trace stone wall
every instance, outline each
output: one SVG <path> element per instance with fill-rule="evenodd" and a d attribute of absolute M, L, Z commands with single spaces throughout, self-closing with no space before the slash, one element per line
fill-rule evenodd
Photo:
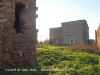
<path fill-rule="evenodd" d="M 36 0 L 0 0 L 0 69 L 5 68 L 7 68 L 19 66 L 23 64 L 24 62 L 29 61 L 31 63 L 36 63 L 37 59 L 36 58 L 36 48 L 37 38 L 36 21 Z"/>
<path fill-rule="evenodd" d="M 100 23 L 98 29 L 96 32 L 96 42 L 98 46 L 99 50 L 100 48 Z"/>
<path fill-rule="evenodd" d="M 50 38 L 49 42 L 55 44 L 62 44 L 62 27 L 58 27 L 56 28 L 50 28 Z"/>
<path fill-rule="evenodd" d="M 50 31 L 50 40 L 54 39 L 53 40 L 52 44 L 53 42 L 55 45 L 55 43 L 58 39 L 55 37 L 58 35 L 60 35 L 60 39 L 58 40 L 62 40 L 60 42 L 60 44 L 70 44 L 79 42 L 83 42 L 87 44 L 88 44 L 89 38 L 89 28 L 87 23 L 86 20 L 76 20 L 78 21 L 74 21 L 66 22 L 62 23 L 62 27 L 55 28 L 51 28 Z"/>
<path fill-rule="evenodd" d="M 63 44 L 71 44 L 71 40 L 73 40 L 73 43 L 77 42 L 81 42 L 88 43 L 89 37 L 89 32 L 88 28 L 89 30 L 86 20 L 76 20 L 78 21 L 74 21 L 62 23 L 62 30 L 63 34 L 62 32 L 63 36 Z"/>

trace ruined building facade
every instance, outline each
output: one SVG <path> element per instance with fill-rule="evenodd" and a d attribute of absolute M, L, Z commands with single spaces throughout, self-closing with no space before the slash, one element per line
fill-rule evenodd
<path fill-rule="evenodd" d="M 97 40 L 95 40 L 97 44 L 99 49 L 100 49 L 100 23 L 98 29 L 98 30 L 95 31 L 96 39 Z"/>
<path fill-rule="evenodd" d="M 62 23 L 62 27 L 56 28 L 50 28 L 50 43 L 57 44 L 71 44 L 76 43 L 83 42 L 87 44 L 88 44 L 89 40 L 89 28 L 86 20 L 79 20 L 75 21 L 67 22 Z"/>
<path fill-rule="evenodd" d="M 36 21 L 36 0 L 0 0 L 0 69 L 5 68 L 7 68 L 19 66 L 23 64 L 24 62 L 29 61 L 31 63 L 35 63 L 37 61 L 36 56 L 36 48 L 37 38 Z"/>

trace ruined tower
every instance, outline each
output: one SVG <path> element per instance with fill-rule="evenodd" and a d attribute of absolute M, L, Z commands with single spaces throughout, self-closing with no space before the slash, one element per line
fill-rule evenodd
<path fill-rule="evenodd" d="M 0 69 L 5 68 L 7 68 L 19 66 L 23 64 L 24 62 L 29 61 L 31 63 L 35 63 L 37 61 L 36 56 L 36 48 L 37 38 L 36 21 L 36 16 L 37 18 L 36 12 L 37 8 L 36 7 L 36 0 L 0 0 Z"/>
<path fill-rule="evenodd" d="M 57 44 L 69 44 L 78 43 L 82 42 L 88 44 L 89 42 L 88 43 L 89 39 L 89 28 L 86 20 L 78 20 L 74 21 L 66 22 L 62 23 L 62 27 L 54 28 L 50 28 L 50 43 Z"/>
<path fill-rule="evenodd" d="M 98 28 L 95 32 L 96 39 L 95 39 L 99 49 L 100 49 L 100 23 L 98 27 Z"/>

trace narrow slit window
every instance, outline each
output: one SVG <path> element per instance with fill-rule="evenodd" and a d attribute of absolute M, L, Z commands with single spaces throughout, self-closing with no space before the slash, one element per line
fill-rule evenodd
<path fill-rule="evenodd" d="M 4 7 L 3 6 L 2 4 L 2 0 L 0 0 L 0 8 Z"/>
<path fill-rule="evenodd" d="M 15 18 L 14 27 L 16 30 L 16 35 L 18 33 L 22 33 L 22 29 L 24 24 L 25 24 L 25 14 L 24 16 L 25 12 L 25 5 L 24 5 L 20 2 L 14 4 L 16 5 L 15 8 Z"/>

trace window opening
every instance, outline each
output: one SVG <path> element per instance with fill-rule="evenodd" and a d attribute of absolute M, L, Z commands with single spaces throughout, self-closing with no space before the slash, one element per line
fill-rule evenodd
<path fill-rule="evenodd" d="M 1 8 L 4 6 L 0 5 Z"/>
<path fill-rule="evenodd" d="M 68 28 L 71 26 L 67 25 L 67 29 Z"/>
<path fill-rule="evenodd" d="M 3 7 L 2 3 L 2 0 L 0 0 L 0 5 L 1 9 Z"/>
<path fill-rule="evenodd" d="M 24 22 L 23 14 L 25 13 L 24 10 L 25 12 L 24 7 L 25 9 L 25 5 L 24 5 L 20 2 L 14 4 L 16 5 L 15 8 L 15 17 L 14 28 L 16 29 L 16 33 L 22 33 L 22 28 L 25 21 Z M 23 13 L 23 12 L 24 12 L 24 13 Z"/>
<path fill-rule="evenodd" d="M 69 35 L 67 36 L 70 36 L 70 32 L 66 33 Z"/>

